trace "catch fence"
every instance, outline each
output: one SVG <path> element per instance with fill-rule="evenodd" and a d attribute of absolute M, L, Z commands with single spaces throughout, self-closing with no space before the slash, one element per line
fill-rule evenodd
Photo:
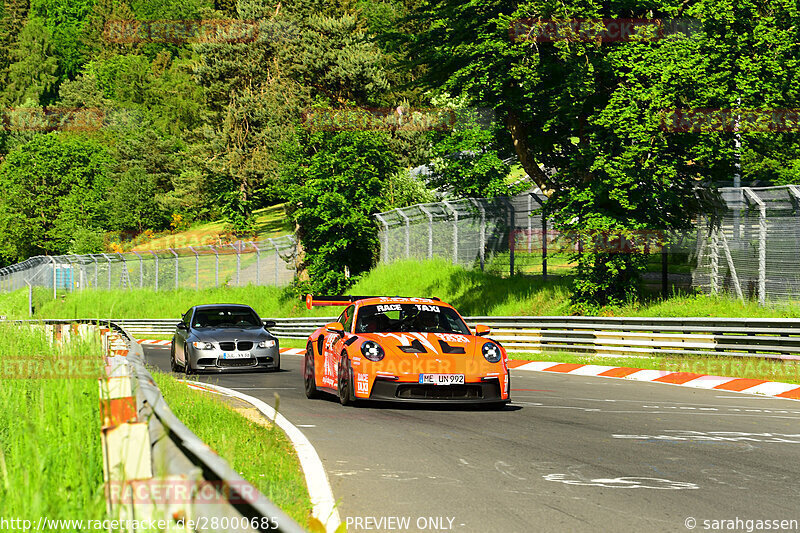
<path fill-rule="evenodd" d="M 241 241 L 229 244 L 176 248 L 154 251 L 140 251 L 78 255 L 37 256 L 20 263 L 0 269 L 0 290 L 11 291 L 29 286 L 51 288 L 55 294 L 59 290 L 73 291 L 80 290 L 144 288 L 157 290 L 188 289 L 200 289 L 224 286 L 268 285 L 283 286 L 290 284 L 294 278 L 296 245 L 292 235 L 252 242 Z"/>

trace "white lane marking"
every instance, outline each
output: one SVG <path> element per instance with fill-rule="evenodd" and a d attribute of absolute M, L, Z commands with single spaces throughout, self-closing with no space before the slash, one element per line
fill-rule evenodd
<path fill-rule="evenodd" d="M 313 508 L 312 515 L 324 524 L 328 533 L 334 533 L 341 523 L 339 514 L 329 481 L 321 460 L 314 447 L 305 435 L 285 417 L 263 401 L 235 390 L 207 383 L 201 383 L 205 387 L 215 389 L 221 393 L 237 398 L 250 403 L 281 428 L 290 439 L 296 451 L 305 475 L 310 498 Z"/>
<path fill-rule="evenodd" d="M 684 441 L 705 442 L 748 442 L 777 443 L 800 444 L 800 434 L 764 433 L 733 432 L 725 431 L 716 431 L 706 432 L 687 430 L 664 430 L 669 435 L 635 435 L 615 434 L 611 437 L 619 439 L 642 440 Z"/>
<path fill-rule="evenodd" d="M 659 478 L 637 477 L 601 478 L 591 479 L 584 479 L 578 478 L 573 474 L 548 474 L 543 476 L 545 480 L 559 482 L 570 485 L 602 487 L 605 488 L 640 488 L 664 490 L 699 489 L 698 485 L 692 483 L 675 481 Z M 571 480 L 568 476 L 573 476 Z"/>
<path fill-rule="evenodd" d="M 298 424 L 295 426 L 299 427 L 308 428 L 314 428 L 317 426 L 313 424 Z"/>

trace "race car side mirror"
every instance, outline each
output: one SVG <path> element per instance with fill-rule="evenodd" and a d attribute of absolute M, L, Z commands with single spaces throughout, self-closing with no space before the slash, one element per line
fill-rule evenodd
<path fill-rule="evenodd" d="M 339 322 L 333 322 L 332 323 L 328 323 L 325 327 L 328 332 L 332 333 L 336 333 L 343 336 L 344 334 L 344 329 L 343 325 Z"/>
<path fill-rule="evenodd" d="M 477 336 L 482 336 L 490 334 L 491 328 L 485 325 L 476 325 L 475 330 L 476 337 Z"/>

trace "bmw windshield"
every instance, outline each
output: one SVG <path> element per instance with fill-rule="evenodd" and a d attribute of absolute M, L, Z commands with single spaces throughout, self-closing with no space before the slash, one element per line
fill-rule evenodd
<path fill-rule="evenodd" d="M 263 326 L 258 316 L 252 310 L 244 308 L 229 308 L 221 307 L 219 308 L 209 308 L 196 310 L 192 322 L 192 327 L 197 328 L 259 328 Z"/>
<path fill-rule="evenodd" d="M 452 308 L 430 304 L 421 304 L 392 303 L 388 304 L 365 305 L 359 309 L 355 333 L 415 332 L 438 333 L 453 333 L 467 335 L 471 334 L 469 329 L 459 315 Z"/>

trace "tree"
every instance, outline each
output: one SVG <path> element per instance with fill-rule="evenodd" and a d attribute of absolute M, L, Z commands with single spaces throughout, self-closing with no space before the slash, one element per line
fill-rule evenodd
<path fill-rule="evenodd" d="M 291 215 L 298 228 L 297 237 L 306 253 L 300 266 L 302 287 L 311 291 L 337 293 L 346 289 L 355 277 L 369 270 L 375 263 L 378 246 L 378 226 L 373 215 L 386 207 L 386 201 L 381 195 L 390 175 L 398 170 L 396 159 L 384 135 L 367 132 L 342 132 L 337 134 L 319 133 L 313 135 L 303 153 L 298 154 L 294 167 L 289 170 L 295 183 L 290 192 Z"/>
<path fill-rule="evenodd" d="M 11 152 L 0 167 L 0 188 L 5 192 L 0 201 L 0 252 L 5 261 L 20 261 L 37 254 L 64 254 L 71 249 L 76 232 L 82 229 L 94 231 L 108 229 L 108 191 L 110 187 L 108 171 L 113 161 L 106 150 L 98 142 L 73 136 L 52 133 L 35 137 L 28 143 Z"/>
<path fill-rule="evenodd" d="M 29 18 L 19 35 L 11 53 L 13 63 L 9 67 L 8 83 L 3 91 L 3 99 L 10 105 L 30 104 L 45 105 L 54 96 L 57 82 L 58 61 L 55 50 L 52 44 L 49 31 L 37 17 Z"/>

